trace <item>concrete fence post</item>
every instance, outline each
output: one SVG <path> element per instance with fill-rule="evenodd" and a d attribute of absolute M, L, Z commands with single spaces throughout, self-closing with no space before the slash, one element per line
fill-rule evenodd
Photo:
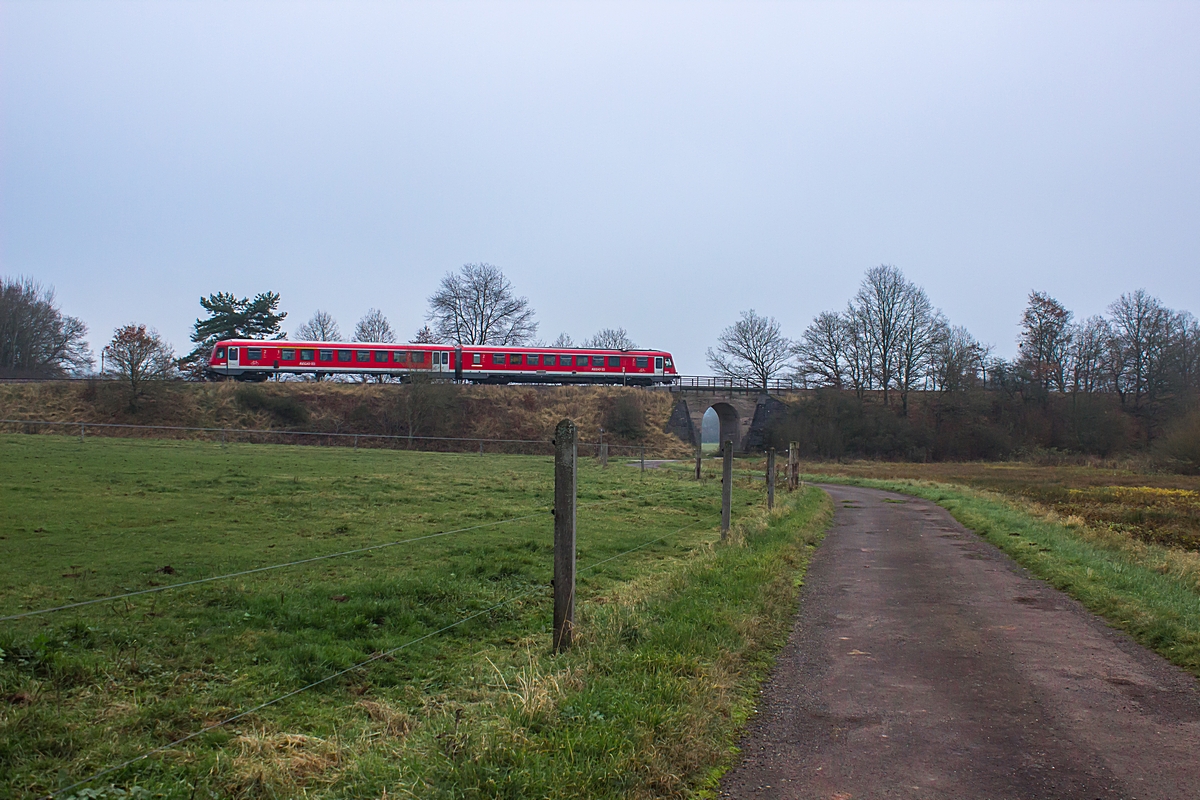
<path fill-rule="evenodd" d="M 85 439 L 85 425 L 81 423 L 80 426 L 80 438 L 81 444 Z"/>
<path fill-rule="evenodd" d="M 600 463 L 603 468 L 607 468 L 608 464 L 608 443 L 600 443 L 600 455 L 599 457 Z"/>
<path fill-rule="evenodd" d="M 640 464 L 641 472 L 644 473 L 645 471 L 645 448 L 643 445 L 640 449 Z"/>
<path fill-rule="evenodd" d="M 556 426 L 554 440 L 555 452 L 554 537 L 554 570 L 553 651 L 562 653 L 571 647 L 573 628 L 576 560 L 576 505 L 577 427 L 571 420 L 565 419 Z"/>
<path fill-rule="evenodd" d="M 726 540 L 729 533 L 731 521 L 732 486 L 732 468 L 733 446 L 732 440 L 725 440 L 723 447 L 722 501 L 721 537 L 722 541 Z"/>
<path fill-rule="evenodd" d="M 776 449 L 772 447 L 768 449 L 767 458 L 766 470 L 767 492 L 767 506 L 768 510 L 772 510 L 774 505 L 775 491 Z"/>

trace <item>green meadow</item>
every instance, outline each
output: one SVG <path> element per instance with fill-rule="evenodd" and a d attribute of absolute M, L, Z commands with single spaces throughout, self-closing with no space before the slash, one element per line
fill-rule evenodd
<path fill-rule="evenodd" d="M 682 470 L 638 470 L 614 459 L 607 469 L 581 458 L 579 471 L 577 646 L 564 655 L 551 654 L 552 458 L 374 450 L 12 435 L 0 440 L 0 617 L 309 559 L 305 563 L 0 622 L 0 795 L 18 797 L 467 797 L 679 797 L 703 794 L 730 761 L 737 733 L 788 629 L 803 568 L 830 515 L 827 497 L 815 490 L 782 496 L 775 512 L 766 513 L 761 478 L 735 480 L 733 536 L 719 542 L 720 482 L 691 480 Z M 151 756 L 76 787 L 91 774 L 156 750 Z M 178 744 L 173 742 L 280 697 L 285 698 Z"/>

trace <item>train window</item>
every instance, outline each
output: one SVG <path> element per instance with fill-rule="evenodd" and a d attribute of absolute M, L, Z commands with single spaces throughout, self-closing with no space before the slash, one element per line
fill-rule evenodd
<path fill-rule="evenodd" d="M 527 364 L 531 366 L 538 366 L 540 359 L 538 354 L 529 354 L 527 357 Z"/>
<path fill-rule="evenodd" d="M 557 357 L 553 354 L 545 354 L 542 358 L 544 366 L 551 367 L 556 365 Z"/>
<path fill-rule="evenodd" d="M 673 366 L 671 358 L 666 358 L 665 360 L 665 364 L 666 368 L 670 368 Z"/>
<path fill-rule="evenodd" d="M 413 363 L 424 363 L 425 357 L 425 353 L 420 351 L 415 351 L 411 353 L 411 359 Z"/>
<path fill-rule="evenodd" d="M 280 356 L 281 360 L 294 360 L 296 351 L 293 349 L 282 349 Z"/>
<path fill-rule="evenodd" d="M 603 367 L 604 363 L 604 356 L 592 356 L 591 359 L 593 367 Z"/>
<path fill-rule="evenodd" d="M 361 362 L 369 362 L 371 357 L 371 352 L 368 350 L 360 350 L 356 352 L 356 361 Z"/>
<path fill-rule="evenodd" d="M 217 348 L 215 356 L 218 359 L 224 359 L 226 355 L 226 351 L 224 347 L 219 347 L 221 348 Z"/>
<path fill-rule="evenodd" d="M 505 363 L 505 358 L 504 354 L 498 353 L 494 353 L 492 356 L 492 360 L 493 364 L 500 365 Z"/>
<path fill-rule="evenodd" d="M 319 351 L 319 360 L 323 362 L 329 362 L 333 361 L 333 350 L 323 349 Z"/>
<path fill-rule="evenodd" d="M 620 368 L 620 357 L 614 356 L 609 356 L 607 360 L 608 360 L 608 367 L 613 368 Z"/>
<path fill-rule="evenodd" d="M 348 350 L 337 350 L 337 360 L 340 362 L 348 362 L 352 361 L 353 357 L 353 352 Z"/>
<path fill-rule="evenodd" d="M 635 357 L 635 364 L 637 368 L 648 368 L 648 357 Z"/>
<path fill-rule="evenodd" d="M 261 348 L 247 348 L 246 355 L 247 360 L 262 360 L 262 352 L 263 352 Z"/>
<path fill-rule="evenodd" d="M 655 369 L 657 370 L 663 368 L 663 357 L 655 357 Z"/>
<path fill-rule="evenodd" d="M 312 349 L 300 349 L 300 360 L 305 361 L 313 361 L 315 358 L 315 351 Z"/>
<path fill-rule="evenodd" d="M 395 351 L 393 354 L 393 361 L 397 363 L 408 363 L 408 351 Z"/>
<path fill-rule="evenodd" d="M 479 367 L 482 363 L 482 354 L 478 353 L 474 353 L 472 356 L 472 364 Z"/>
<path fill-rule="evenodd" d="M 509 364 L 517 365 L 521 364 L 522 360 L 522 356 L 519 354 L 509 354 Z"/>
<path fill-rule="evenodd" d="M 374 361 L 376 362 L 385 363 L 389 361 L 389 351 L 377 350 L 379 351 L 374 351 Z"/>

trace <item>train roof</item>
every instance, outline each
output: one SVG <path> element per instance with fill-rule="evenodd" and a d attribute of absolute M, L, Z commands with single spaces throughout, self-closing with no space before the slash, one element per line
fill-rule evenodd
<path fill-rule="evenodd" d="M 224 339 L 218 341 L 216 345 L 281 346 L 290 346 L 309 345 L 322 348 L 370 347 L 443 349 L 460 347 L 449 343 L 375 342 L 317 341 L 294 339 Z M 461 348 L 489 352 L 506 352 L 519 350 L 588 352 L 618 352 L 636 354 L 664 354 L 669 351 L 649 348 L 633 348 L 627 349 L 592 347 L 568 347 L 529 345 L 511 345 L 507 346 L 487 345 L 462 345 Z"/>

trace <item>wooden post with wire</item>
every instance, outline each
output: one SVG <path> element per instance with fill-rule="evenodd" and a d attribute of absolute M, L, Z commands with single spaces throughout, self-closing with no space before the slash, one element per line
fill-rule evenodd
<path fill-rule="evenodd" d="M 768 510 L 772 510 L 774 506 L 775 492 L 776 451 L 774 447 L 768 448 L 766 470 L 767 492 L 767 506 Z"/>
<path fill-rule="evenodd" d="M 731 521 L 732 486 L 732 468 L 733 446 L 732 440 L 725 440 L 723 447 L 722 503 L 721 534 L 722 541 L 726 540 L 729 533 Z"/>
<path fill-rule="evenodd" d="M 553 589 L 554 599 L 553 622 L 553 651 L 562 653 L 571 647 L 573 628 L 576 561 L 576 501 L 577 429 L 575 423 L 565 418 L 556 428 L 554 437 L 555 455 L 554 534 L 554 568 Z"/>
<path fill-rule="evenodd" d="M 702 474 L 702 458 L 703 448 L 702 439 L 697 444 L 696 448 L 695 463 L 695 480 L 700 481 Z"/>
<path fill-rule="evenodd" d="M 790 491 L 798 489 L 799 485 L 799 474 L 798 441 L 789 441 L 788 460 L 788 487 Z"/>
<path fill-rule="evenodd" d="M 645 446 L 643 445 L 640 449 L 640 462 L 641 472 L 644 473 L 645 471 Z"/>

